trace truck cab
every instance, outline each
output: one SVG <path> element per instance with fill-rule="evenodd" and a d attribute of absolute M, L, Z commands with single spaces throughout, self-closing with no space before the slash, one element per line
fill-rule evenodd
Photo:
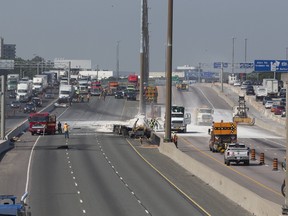
<path fill-rule="evenodd" d="M 186 133 L 187 131 L 187 125 L 190 124 L 191 124 L 191 113 L 186 113 L 185 111 L 185 107 L 181 106 L 172 106 L 171 109 L 171 129 L 172 131 L 176 131 Z"/>
<path fill-rule="evenodd" d="M 25 193 L 22 197 L 20 203 L 16 203 L 16 201 L 17 197 L 13 195 L 0 195 L 0 215 L 3 216 L 31 216 L 31 212 L 29 210 L 28 212 L 27 206 L 24 202 L 27 196 L 27 193 Z"/>

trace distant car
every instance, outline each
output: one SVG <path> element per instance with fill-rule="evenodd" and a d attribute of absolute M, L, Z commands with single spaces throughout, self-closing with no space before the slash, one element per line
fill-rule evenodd
<path fill-rule="evenodd" d="M 249 80 L 247 80 L 243 82 L 241 86 L 241 90 L 244 90 L 248 87 L 246 86 L 252 85 L 252 82 Z"/>
<path fill-rule="evenodd" d="M 8 97 L 11 98 L 15 99 L 17 95 L 16 92 L 13 91 L 9 93 Z"/>
<path fill-rule="evenodd" d="M 12 101 L 10 105 L 10 108 L 20 108 L 21 106 L 21 102 L 19 101 Z"/>
<path fill-rule="evenodd" d="M 278 104 L 273 103 L 270 110 L 272 112 L 274 112 L 276 108 L 278 105 Z"/>
<path fill-rule="evenodd" d="M 136 93 L 134 92 L 127 92 L 126 95 L 126 99 L 129 100 L 136 100 Z"/>
<path fill-rule="evenodd" d="M 28 102 L 30 103 L 26 103 L 25 107 L 24 105 L 24 111 L 23 109 L 24 113 L 29 113 L 36 112 L 36 105 L 32 102 Z"/>
<path fill-rule="evenodd" d="M 283 110 L 287 109 L 284 107 L 286 106 L 281 105 L 277 105 L 274 111 L 274 114 L 277 115 L 281 115 Z"/>
<path fill-rule="evenodd" d="M 241 86 L 241 82 L 239 81 L 235 81 L 233 85 L 238 87 Z"/>
<path fill-rule="evenodd" d="M 285 107 L 286 103 L 286 98 L 281 98 L 280 101 L 280 105 L 284 105 Z"/>
<path fill-rule="evenodd" d="M 267 101 L 272 101 L 272 98 L 268 96 L 266 96 L 263 98 L 263 102 L 262 100 L 263 105 L 265 105 Z"/>
<path fill-rule="evenodd" d="M 255 95 L 254 89 L 253 86 L 250 85 L 246 87 L 246 95 Z"/>
<path fill-rule="evenodd" d="M 279 92 L 279 97 L 287 98 L 286 97 L 286 88 L 281 88 Z"/>
<path fill-rule="evenodd" d="M 26 103 L 30 101 L 31 100 L 31 96 L 20 96 L 19 101 L 22 103 Z"/>
<path fill-rule="evenodd" d="M 266 109 L 271 109 L 272 105 L 275 103 L 271 100 L 272 101 L 266 101 L 265 106 Z"/>
<path fill-rule="evenodd" d="M 117 91 L 115 94 L 115 98 L 118 99 L 123 99 L 124 97 L 124 92 L 122 91 Z"/>
<path fill-rule="evenodd" d="M 54 99 L 54 97 L 55 97 L 53 93 L 45 93 L 44 98 L 49 99 Z"/>
<path fill-rule="evenodd" d="M 34 97 L 30 100 L 38 107 L 42 107 L 42 100 L 41 99 L 37 97 Z"/>

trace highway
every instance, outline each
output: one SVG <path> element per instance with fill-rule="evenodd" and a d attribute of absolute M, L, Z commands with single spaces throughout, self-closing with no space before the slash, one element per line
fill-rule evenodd
<path fill-rule="evenodd" d="M 223 154 L 210 152 L 208 147 L 209 139 L 208 130 L 209 126 L 197 126 L 194 121 L 186 134 L 179 134 L 179 149 L 183 152 L 223 175 L 227 177 L 264 198 L 280 205 L 284 205 L 284 199 L 281 193 L 280 187 L 285 177 L 285 173 L 281 169 L 280 163 L 285 159 L 285 152 L 286 140 L 282 137 L 271 131 L 265 130 L 257 126 L 238 125 L 238 141 L 244 143 L 252 149 L 253 147 L 256 151 L 256 160 L 250 162 L 250 166 L 238 165 L 226 166 L 224 163 L 224 158 Z M 196 108 L 204 106 L 212 107 L 215 111 L 214 118 L 215 121 L 232 121 L 232 108 L 209 86 L 194 85 L 189 91 L 183 91 L 173 90 L 173 104 L 182 104 L 192 112 L 192 116 L 196 118 L 195 113 Z M 273 171 L 273 159 L 278 157 L 278 171 Z M 260 153 L 265 153 L 265 164 L 260 166 Z M 258 111 L 250 109 L 252 113 Z M 270 124 L 273 124 L 271 120 Z M 158 133 L 164 136 L 164 134 Z"/>
<path fill-rule="evenodd" d="M 21 136 L 14 149 L 10 151 L 5 155 L 0 164 L 0 172 L 6 175 L 1 175 L 0 182 L 1 193 L 7 193 L 21 196 L 26 189 L 29 193 L 28 202 L 31 207 L 32 215 L 165 215 L 231 215 L 231 210 L 236 215 L 250 215 L 250 214 L 198 179 L 188 174 L 185 170 L 163 155 L 154 147 L 143 148 L 138 141 L 113 134 L 110 129 L 113 122 L 121 121 L 133 118 L 138 112 L 138 102 L 106 97 L 105 102 L 97 97 L 93 97 L 90 103 L 82 103 L 74 104 L 69 108 L 58 108 L 53 111 L 62 123 L 66 121 L 71 127 L 70 138 L 67 144 L 63 135 L 45 136 L 32 136 L 27 133 Z M 139 155 L 144 155 L 142 159 Z"/>

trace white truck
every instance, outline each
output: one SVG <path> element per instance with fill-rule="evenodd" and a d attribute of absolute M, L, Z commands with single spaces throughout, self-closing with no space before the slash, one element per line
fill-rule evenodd
<path fill-rule="evenodd" d="M 185 111 L 185 107 L 183 106 L 179 106 L 173 105 L 171 108 L 171 131 L 175 131 L 182 132 L 186 133 L 187 131 L 187 125 L 190 124 L 191 124 L 191 113 L 186 113 Z"/>
<path fill-rule="evenodd" d="M 41 92 L 45 91 L 45 90 L 48 86 L 48 76 L 46 75 L 35 75 L 33 78 L 33 90 L 35 90 L 37 92 Z"/>
<path fill-rule="evenodd" d="M 224 153 L 224 163 L 228 166 L 232 163 L 230 162 L 234 162 L 237 164 L 241 163 L 242 161 L 244 164 L 245 165 L 249 165 L 250 162 L 249 157 L 249 147 L 242 143 L 231 143 L 229 144 L 228 144 L 226 149 Z"/>
<path fill-rule="evenodd" d="M 32 82 L 30 81 L 20 81 L 17 85 L 16 100 L 23 102 L 27 102 L 31 99 L 32 95 Z"/>
<path fill-rule="evenodd" d="M 19 81 L 19 74 L 8 74 L 7 77 L 7 90 L 9 91 L 13 91 L 17 90 L 17 85 Z"/>
<path fill-rule="evenodd" d="M 196 121 L 197 125 L 210 125 L 208 126 L 212 125 L 213 120 L 213 116 L 214 110 L 211 108 L 205 107 L 201 107 L 203 108 L 197 108 L 196 114 L 197 118 L 196 116 Z"/>
<path fill-rule="evenodd" d="M 263 79 L 263 81 L 262 85 L 265 89 L 266 87 L 267 92 L 267 96 L 273 97 L 277 97 L 278 93 L 279 84 L 277 79 Z"/>
<path fill-rule="evenodd" d="M 69 98 L 73 96 L 74 92 L 74 87 L 71 85 L 69 85 L 61 84 L 59 88 L 59 98 Z"/>
<path fill-rule="evenodd" d="M 43 86 L 42 88 L 43 78 L 39 77 L 33 77 L 33 90 L 36 92 L 43 92 Z"/>
<path fill-rule="evenodd" d="M 264 97 L 268 96 L 267 95 L 267 90 L 266 88 L 262 86 L 259 86 L 255 88 L 255 97 L 256 101 L 262 101 Z"/>

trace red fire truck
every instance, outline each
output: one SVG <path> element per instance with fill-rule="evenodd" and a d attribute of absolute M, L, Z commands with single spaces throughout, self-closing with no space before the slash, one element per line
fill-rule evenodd
<path fill-rule="evenodd" d="M 28 119 L 29 121 L 29 130 L 31 133 L 31 135 L 38 134 L 55 134 L 56 130 L 56 116 L 47 112 L 42 112 L 40 113 L 32 113 L 30 114 Z"/>
<path fill-rule="evenodd" d="M 136 74 L 130 74 L 128 77 L 128 85 L 133 84 L 135 89 L 138 90 L 138 75 Z"/>
<path fill-rule="evenodd" d="M 91 84 L 90 92 L 92 96 L 99 96 L 101 94 L 102 90 L 101 82 L 99 81 L 92 81 Z"/>

